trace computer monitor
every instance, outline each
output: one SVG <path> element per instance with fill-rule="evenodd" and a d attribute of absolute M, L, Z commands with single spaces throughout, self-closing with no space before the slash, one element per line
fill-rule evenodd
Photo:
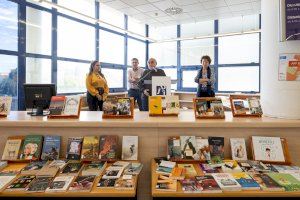
<path fill-rule="evenodd" d="M 56 85 L 54 84 L 24 84 L 24 85 L 25 105 L 26 109 L 36 109 L 36 111 L 27 113 L 33 116 L 44 116 L 43 110 L 49 108 L 51 100 L 51 97 L 56 95 Z"/>

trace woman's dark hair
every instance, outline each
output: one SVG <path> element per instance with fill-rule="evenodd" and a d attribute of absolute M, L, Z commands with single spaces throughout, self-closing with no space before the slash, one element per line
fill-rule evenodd
<path fill-rule="evenodd" d="M 207 55 L 205 55 L 201 57 L 201 64 L 203 59 L 204 59 L 208 61 L 210 65 L 211 63 L 211 58 Z"/>
<path fill-rule="evenodd" d="M 97 63 L 101 63 L 97 60 L 95 60 L 91 62 L 89 70 L 89 74 L 90 76 L 93 72 L 94 67 Z M 102 78 L 105 78 L 101 71 L 101 67 L 99 71 L 100 72 L 98 72 Z"/>

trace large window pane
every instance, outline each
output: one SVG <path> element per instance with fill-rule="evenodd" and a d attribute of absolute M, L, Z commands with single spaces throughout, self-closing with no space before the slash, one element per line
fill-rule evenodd
<path fill-rule="evenodd" d="M 131 17 L 128 17 L 128 30 L 141 35 L 145 36 L 145 24 L 140 22 L 137 20 Z"/>
<path fill-rule="evenodd" d="M 197 70 L 193 70 L 189 71 L 184 71 L 182 72 L 183 80 L 182 87 L 185 88 L 195 88 L 197 87 L 197 83 L 194 82 L 194 78 L 195 78 L 197 74 Z"/>
<path fill-rule="evenodd" d="M 223 37 L 219 38 L 219 63 L 222 64 L 229 64 L 250 63 L 258 63 L 259 61 L 259 34 L 246 34 L 248 35 L 243 35 L 233 36 Z"/>
<path fill-rule="evenodd" d="M 102 72 L 104 75 L 107 81 L 109 89 L 110 88 L 123 88 L 123 83 L 124 85 L 123 78 L 123 70 L 121 69 L 114 69 L 106 68 L 102 68 Z"/>
<path fill-rule="evenodd" d="M 95 30 L 93 27 L 80 23 L 67 19 L 63 17 L 58 17 L 58 56 L 60 57 L 77 58 L 75 59 L 91 60 L 95 59 Z"/>
<path fill-rule="evenodd" d="M 152 57 L 156 59 L 158 64 L 158 66 L 177 66 L 177 42 L 166 42 L 164 43 L 153 43 L 149 45 L 149 51 L 150 57 Z"/>
<path fill-rule="evenodd" d="M 26 51 L 29 53 L 33 53 L 50 55 L 51 53 L 51 27 L 52 23 L 51 14 L 47 12 L 42 11 L 27 7 L 26 14 L 26 19 L 27 23 L 26 24 Z"/>
<path fill-rule="evenodd" d="M 125 43 L 124 41 L 124 37 L 116 34 L 111 33 L 106 31 L 100 30 L 100 58 L 101 62 L 111 63 L 118 64 L 124 64 L 124 47 Z"/>
<path fill-rule="evenodd" d="M 149 36 L 152 38 L 159 40 L 166 39 L 177 38 L 177 26 L 175 25 L 171 26 L 158 27 L 150 26 L 149 31 Z"/>
<path fill-rule="evenodd" d="M 58 61 L 57 76 L 57 87 L 58 93 L 74 93 L 85 92 L 87 91 L 86 86 L 86 77 L 89 71 L 89 64 L 83 63 L 72 62 L 62 61 Z"/>
<path fill-rule="evenodd" d="M 210 56 L 212 60 L 212 65 L 214 62 L 214 39 L 203 39 L 199 40 L 190 40 L 182 41 L 181 44 L 181 65 L 185 66 L 188 65 L 201 65 L 200 60 L 203 55 L 208 55 Z"/>
<path fill-rule="evenodd" d="M 95 18 L 95 1 L 93 0 L 76 0 L 76 2 L 73 1 L 75 0 L 58 0 L 58 4 L 67 8 L 91 17 Z M 64 10 L 60 10 L 58 11 L 63 12 L 69 15 L 76 16 L 74 17 L 81 18 L 81 16 L 76 14 L 72 12 L 67 12 Z"/>
<path fill-rule="evenodd" d="M 26 58 L 26 83 L 30 83 L 41 84 L 51 83 L 51 72 L 52 74 L 51 65 L 51 61 L 50 59 L 30 58 Z"/>
<path fill-rule="evenodd" d="M 18 8 L 17 4 L 14 3 L 6 0 L 0 0 L 0 49 L 10 50 L 15 51 L 17 51 L 18 47 Z"/>
<path fill-rule="evenodd" d="M 163 70 L 165 71 L 166 75 L 167 76 L 171 77 L 172 82 L 176 80 L 177 81 L 177 68 L 164 68 Z M 175 84 L 171 84 L 171 89 L 173 90 L 177 90 L 177 82 Z"/>
<path fill-rule="evenodd" d="M 16 56 L 0 55 L 0 96 L 5 96 L 5 95 L 14 97 L 13 98 L 12 106 L 12 110 L 18 110 L 18 96 L 17 92 L 18 82 L 18 63 L 17 58 Z"/>
<path fill-rule="evenodd" d="M 124 29 L 125 27 L 124 28 L 125 21 L 124 14 L 112 8 L 101 3 L 100 6 L 100 20 L 101 20 L 105 22 Z M 119 30 L 121 29 L 115 28 L 112 26 L 107 25 L 102 23 L 99 24 L 104 27 L 106 27 L 117 31 L 121 31 Z"/>
<path fill-rule="evenodd" d="M 259 15 L 248 15 L 246 16 L 240 16 L 232 18 L 228 18 L 220 19 L 219 22 L 219 33 L 226 33 L 239 32 L 246 31 L 255 30 L 259 29 Z"/>
<path fill-rule="evenodd" d="M 258 92 L 259 90 L 259 68 L 260 67 L 257 66 L 253 67 L 219 67 L 218 70 L 218 90 L 221 91 L 253 91 Z"/>
<path fill-rule="evenodd" d="M 181 27 L 181 37 L 192 37 L 204 35 L 210 35 L 214 34 L 214 21 L 204 21 L 202 22 L 192 23 L 186 24 L 182 24 Z"/>
<path fill-rule="evenodd" d="M 128 54 L 127 65 L 131 66 L 131 59 L 134 58 L 138 58 L 139 61 L 139 65 L 143 67 L 145 66 L 146 52 L 146 46 L 144 42 L 142 42 L 132 39 L 129 38 L 128 41 Z"/>

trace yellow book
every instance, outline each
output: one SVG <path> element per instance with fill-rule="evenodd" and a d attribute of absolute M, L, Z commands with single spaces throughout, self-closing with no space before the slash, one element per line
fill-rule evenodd
<path fill-rule="evenodd" d="M 186 175 L 190 177 L 197 176 L 197 174 L 196 169 L 195 169 L 193 164 L 178 164 L 179 169 L 180 168 L 184 168 L 186 171 Z"/>
<path fill-rule="evenodd" d="M 162 114 L 162 97 L 160 96 L 150 96 L 149 99 L 149 113 L 152 114 Z"/>

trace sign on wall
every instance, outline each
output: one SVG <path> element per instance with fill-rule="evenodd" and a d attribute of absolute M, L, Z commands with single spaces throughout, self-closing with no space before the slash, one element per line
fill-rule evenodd
<path fill-rule="evenodd" d="M 280 54 L 279 59 L 279 81 L 300 81 L 300 53 L 298 54 Z"/>
<path fill-rule="evenodd" d="M 285 14 L 286 32 L 286 40 L 300 40 L 300 0 L 285 0 Z"/>

